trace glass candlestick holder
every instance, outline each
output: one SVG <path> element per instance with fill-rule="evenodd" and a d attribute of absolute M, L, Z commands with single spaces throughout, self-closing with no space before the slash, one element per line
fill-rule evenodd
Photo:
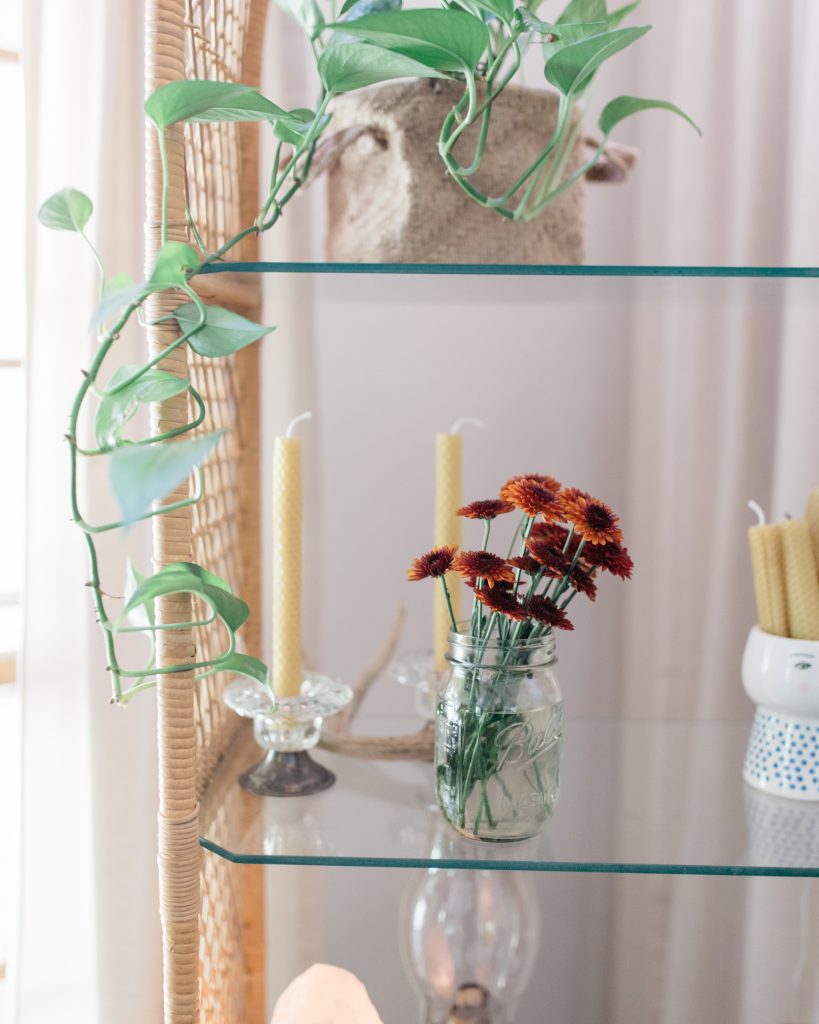
<path fill-rule="evenodd" d="M 350 686 L 322 675 L 307 672 L 298 696 L 277 698 L 274 704 L 269 690 L 260 683 L 246 678 L 236 679 L 225 688 L 223 700 L 238 715 L 253 719 L 254 736 L 258 744 L 266 753 L 263 759 L 240 777 L 240 784 L 246 789 L 264 796 L 304 796 L 329 788 L 335 781 L 335 774 L 312 759 L 307 752 L 319 742 L 323 719 L 342 710 L 352 698 Z"/>
<path fill-rule="evenodd" d="M 390 674 L 399 684 L 414 688 L 415 694 L 415 707 L 418 714 L 426 720 L 431 721 L 435 719 L 437 702 L 440 691 L 448 675 L 448 670 L 440 671 L 435 668 L 435 660 L 432 650 L 417 650 L 403 653 L 395 657 L 390 664 L 389 669 Z"/>

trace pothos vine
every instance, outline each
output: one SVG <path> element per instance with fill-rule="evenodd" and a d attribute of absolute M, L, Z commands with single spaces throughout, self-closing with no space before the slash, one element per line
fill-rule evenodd
<path fill-rule="evenodd" d="M 198 503 L 204 490 L 201 467 L 223 432 L 195 433 L 206 419 L 206 403 L 192 382 L 161 369 L 161 362 L 183 345 L 204 358 L 226 358 L 272 330 L 220 307 L 203 303 L 191 283 L 195 276 L 230 253 L 244 238 L 270 230 L 308 177 L 318 141 L 331 119 L 327 109 L 334 96 L 400 77 L 452 78 L 464 89 L 442 125 L 437 149 L 450 175 L 474 200 L 512 220 L 528 220 L 540 213 L 599 159 L 613 126 L 637 111 L 660 107 L 689 118 L 671 103 L 622 96 L 606 105 L 598 123 L 603 137 L 591 159 L 569 177 L 564 175 L 580 126 L 573 112 L 602 63 L 641 37 L 649 27 L 618 28 L 620 22 L 637 4 L 609 13 L 605 0 L 571 0 L 553 25 L 537 18 L 538 0 L 515 7 L 514 0 L 460 0 L 457 7 L 445 0 L 441 9 L 399 10 L 401 0 L 347 0 L 336 19 L 334 0 L 329 22 L 321 13 L 316 0 L 299 0 L 290 5 L 309 38 L 321 84 L 317 110 L 285 111 L 249 86 L 208 80 L 181 80 L 164 85 L 147 98 L 144 111 L 156 130 L 162 170 L 161 246 L 149 279 L 136 283 L 123 274 L 108 280 L 102 259 L 85 232 L 93 207 L 85 194 L 66 188 L 44 202 L 38 216 L 46 227 L 77 232 L 88 245 L 100 270 L 100 301 L 92 321 L 99 345 L 74 399 L 68 420 L 71 516 L 85 537 L 96 616 L 103 632 L 115 703 L 126 704 L 134 695 L 155 685 L 158 676 L 194 670 L 202 677 L 222 670 L 247 675 L 269 686 L 267 665 L 237 649 L 237 632 L 250 616 L 247 604 L 231 592 L 227 582 L 194 562 L 171 563 L 145 579 L 131 568 L 123 611 L 113 616 L 101 580 L 96 537 Z M 276 136 L 267 194 L 255 220 L 214 251 L 208 251 L 189 209 L 186 215 L 193 246 L 168 239 L 169 174 L 165 133 L 170 126 L 185 123 L 266 121 Z M 519 71 L 522 52 L 535 39 L 543 45 L 545 78 L 558 92 L 558 121 L 540 156 L 499 196 L 484 195 L 470 180 L 482 162 L 493 104 Z M 115 643 L 120 635 L 145 632 L 154 640 L 158 632 L 208 626 L 220 620 L 229 638 L 226 649 L 215 657 L 178 665 L 156 665 L 154 655 L 143 669 L 123 666 Z M 178 337 L 145 364 L 119 366 L 104 385 L 99 379 L 122 332 L 135 315 L 143 325 L 146 298 L 166 292 L 183 299 L 170 316 L 180 329 Z M 79 503 L 78 475 L 80 459 L 108 458 L 111 482 L 122 511 L 120 520 L 89 523 Z M 140 405 L 167 400 L 185 393 L 194 412 L 189 423 L 136 440 L 122 436 Z M 154 603 L 159 597 L 181 593 L 194 594 L 209 611 L 204 618 L 169 624 L 155 622 Z M 479 125 L 470 163 L 458 163 L 452 148 L 471 125 Z M 80 425 L 90 401 L 95 401 L 94 444 L 80 443 Z M 194 488 L 187 497 L 164 505 L 163 499 L 193 474 Z"/>

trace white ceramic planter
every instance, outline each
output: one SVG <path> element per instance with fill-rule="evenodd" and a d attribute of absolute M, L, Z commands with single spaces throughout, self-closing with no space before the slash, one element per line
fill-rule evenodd
<path fill-rule="evenodd" d="M 743 776 L 748 784 L 764 792 L 800 800 L 819 800 L 819 641 L 807 641 L 771 635 L 754 626 L 749 635 L 743 656 L 742 677 L 746 693 L 758 705 L 745 757 Z"/>

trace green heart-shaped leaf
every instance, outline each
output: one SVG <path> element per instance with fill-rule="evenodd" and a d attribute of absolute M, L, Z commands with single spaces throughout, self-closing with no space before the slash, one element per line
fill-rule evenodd
<path fill-rule="evenodd" d="M 121 274 L 111 278 L 91 319 L 89 327 L 93 328 L 98 326 L 133 303 L 138 302 L 152 290 L 144 283 L 136 283 L 126 274 Z"/>
<path fill-rule="evenodd" d="M 331 114 L 324 114 L 317 123 L 315 112 L 305 109 L 298 109 L 289 112 L 287 116 L 276 121 L 273 126 L 274 134 L 282 141 L 295 147 L 300 146 L 312 130 L 316 138 L 322 134 L 331 119 Z"/>
<path fill-rule="evenodd" d="M 198 355 L 209 357 L 220 357 L 227 356 L 256 341 L 275 329 L 255 323 L 237 314 L 217 306 L 206 306 L 206 322 L 187 342 Z M 193 302 L 178 307 L 173 314 L 183 332 L 193 328 L 199 321 L 199 309 Z"/>
<path fill-rule="evenodd" d="M 199 266 L 200 258 L 196 251 L 190 246 L 184 243 L 176 241 L 169 241 L 164 244 L 158 254 L 149 282 L 153 286 L 158 289 L 175 287 L 186 283 L 188 272 Z"/>
<path fill-rule="evenodd" d="M 159 130 L 179 122 L 241 122 L 265 120 L 273 121 L 285 114 L 282 109 L 259 94 L 256 89 L 243 84 L 206 80 L 188 80 L 171 81 L 157 89 L 145 102 L 144 109 L 147 116 Z"/>
<path fill-rule="evenodd" d="M 402 0 L 345 0 L 339 13 L 339 17 L 346 15 L 349 17 L 344 20 L 355 20 L 359 17 L 383 10 L 399 10 L 402 6 Z"/>
<path fill-rule="evenodd" d="M 310 40 L 315 40 L 321 33 L 325 26 L 325 20 L 316 0 L 277 0 L 281 8 L 291 15 L 300 26 Z"/>
<path fill-rule="evenodd" d="M 559 49 L 545 64 L 545 78 L 565 96 L 575 95 L 587 87 L 597 69 L 608 59 L 632 44 L 648 32 L 651 26 L 640 26 L 603 32 Z"/>
<path fill-rule="evenodd" d="M 357 37 L 441 71 L 462 71 L 466 68 L 473 70 L 481 59 L 489 44 L 489 35 L 485 24 L 466 12 L 450 9 L 382 11 L 367 15 L 350 22 L 337 23 L 334 27 L 350 35 Z"/>
<path fill-rule="evenodd" d="M 379 46 L 362 43 L 351 43 L 328 47 L 319 57 L 318 68 L 322 82 L 327 92 L 333 96 L 393 79 L 408 78 L 444 78 L 448 76 L 418 61 Z"/>
<path fill-rule="evenodd" d="M 127 617 L 129 622 L 135 626 L 146 629 L 155 625 L 155 612 L 153 600 L 138 605 L 131 610 Z M 126 605 L 145 579 L 144 575 L 140 573 L 129 559 L 126 564 L 126 575 L 124 589 L 124 597 Z"/>
<path fill-rule="evenodd" d="M 157 598 L 176 593 L 191 593 L 200 596 L 222 620 L 231 632 L 238 630 L 249 619 L 249 609 L 246 603 L 232 594 L 226 582 L 194 563 L 180 562 L 165 566 L 152 576 L 144 580 L 132 595 L 123 610 L 123 615 L 129 615 L 139 606 L 154 602 Z"/>
<path fill-rule="evenodd" d="M 123 520 L 128 524 L 134 523 L 148 510 L 153 502 L 162 499 L 189 477 L 193 469 L 205 461 L 225 431 L 220 430 L 211 433 L 170 443 L 159 443 L 152 445 L 129 445 L 116 448 L 110 457 L 110 476 L 113 489 L 122 511 Z"/>
<path fill-rule="evenodd" d="M 607 16 L 607 5 L 606 0 L 571 0 L 557 20 L 557 24 L 562 25 L 573 23 L 603 22 Z"/>
<path fill-rule="evenodd" d="M 268 666 L 258 659 L 243 653 L 235 652 L 219 660 L 211 672 L 204 674 L 212 674 L 216 672 L 228 672 L 253 679 L 269 689 L 271 685 Z"/>
<path fill-rule="evenodd" d="M 655 109 L 663 109 L 675 113 L 686 121 L 701 135 L 703 134 L 697 124 L 682 110 L 674 104 L 667 101 L 644 99 L 628 96 L 621 96 L 608 103 L 601 113 L 598 124 L 604 135 L 608 136 L 615 126 L 625 119 L 644 110 Z"/>
<path fill-rule="evenodd" d="M 43 202 L 37 214 L 38 220 L 43 226 L 53 229 L 81 232 L 88 221 L 93 211 L 92 201 L 83 193 L 71 188 L 66 188 L 53 195 Z"/>
<path fill-rule="evenodd" d="M 119 442 L 123 428 L 134 416 L 140 403 L 161 402 L 187 390 L 188 380 L 152 367 L 130 385 L 112 395 L 104 397 L 100 402 L 95 417 L 95 435 L 99 448 L 112 448 Z M 107 390 L 111 390 L 135 375 L 141 368 L 137 365 L 126 365 L 121 367 L 112 375 Z"/>

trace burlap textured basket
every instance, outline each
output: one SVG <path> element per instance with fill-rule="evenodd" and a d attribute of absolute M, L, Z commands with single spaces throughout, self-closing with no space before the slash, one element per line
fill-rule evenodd
<path fill-rule="evenodd" d="M 514 223 L 472 200 L 448 175 L 436 147 L 443 120 L 463 91 L 457 83 L 422 80 L 385 84 L 340 97 L 334 102 L 330 142 L 328 260 L 347 262 L 452 263 L 542 263 L 579 264 L 584 260 L 583 181 L 579 181 L 531 223 Z M 486 195 L 500 195 L 542 151 L 554 130 L 558 97 L 546 91 L 510 86 L 494 102 L 483 164 L 471 180 Z M 462 165 L 471 162 L 478 126 L 474 126 L 458 142 L 454 151 Z M 581 166 L 585 144 L 579 140 L 566 169 L 569 174 Z"/>

